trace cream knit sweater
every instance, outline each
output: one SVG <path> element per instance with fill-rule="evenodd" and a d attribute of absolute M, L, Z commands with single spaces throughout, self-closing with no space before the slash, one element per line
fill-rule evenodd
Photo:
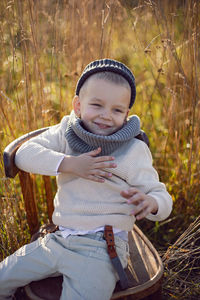
<path fill-rule="evenodd" d="M 16 165 L 22 170 L 33 173 L 52 176 L 57 175 L 57 183 L 58 189 L 54 201 L 54 205 L 53 222 L 57 225 L 77 230 L 92 230 L 107 224 L 119 229 L 128 231 L 132 230 L 136 218 L 129 213 L 134 209 L 133 205 L 127 204 L 126 199 L 120 196 L 121 191 L 130 187 L 135 187 L 145 193 L 150 195 L 156 199 L 159 207 L 157 215 L 149 214 L 147 218 L 153 221 L 159 221 L 168 217 L 172 208 L 172 200 L 163 183 L 159 182 L 158 174 L 152 165 L 152 158 L 149 150 L 145 143 L 135 138 L 134 138 L 111 154 L 115 157 L 116 168 L 108 170 L 114 175 L 103 183 L 99 183 L 74 176 L 68 173 L 63 173 L 57 174 L 58 167 L 65 155 L 79 155 L 71 150 L 65 137 L 65 133 L 69 116 L 65 116 L 59 125 L 53 126 L 48 130 L 40 135 L 31 139 L 22 145 L 18 150 L 16 154 L 15 161 Z"/>

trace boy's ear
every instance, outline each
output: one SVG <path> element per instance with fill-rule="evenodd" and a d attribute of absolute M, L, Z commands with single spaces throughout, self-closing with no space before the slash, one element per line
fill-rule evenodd
<path fill-rule="evenodd" d="M 124 120 L 124 124 L 126 124 L 129 112 L 130 112 L 130 109 L 128 109 L 126 113 L 125 119 Z"/>
<path fill-rule="evenodd" d="M 126 120 L 127 120 L 129 112 L 130 112 L 130 109 L 127 110 L 125 121 Z"/>
<path fill-rule="evenodd" d="M 77 117 L 80 117 L 81 113 L 80 112 L 80 101 L 79 96 L 76 95 L 73 99 L 72 103 L 73 109 Z"/>

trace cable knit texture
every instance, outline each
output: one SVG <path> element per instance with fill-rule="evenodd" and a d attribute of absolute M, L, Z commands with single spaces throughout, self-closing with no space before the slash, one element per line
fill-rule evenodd
<path fill-rule="evenodd" d="M 118 148 L 129 141 L 140 133 L 140 122 L 139 118 L 135 115 L 131 116 L 123 127 L 115 133 L 111 135 L 107 136 L 93 134 L 93 133 L 89 132 L 83 128 L 81 119 L 77 117 L 72 110 L 65 135 L 65 136 L 70 146 L 73 150 L 81 153 L 85 153 L 101 147 L 102 151 L 101 151 L 100 155 L 109 155 L 113 152 Z"/>
<path fill-rule="evenodd" d="M 92 230 L 107 224 L 122 230 L 130 231 L 134 224 L 136 218 L 129 214 L 134 209 L 133 205 L 128 204 L 125 198 L 121 197 L 120 192 L 134 186 L 143 192 L 152 196 L 157 200 L 159 208 L 156 215 L 150 214 L 146 218 L 155 221 L 163 220 L 168 217 L 172 208 L 172 200 L 166 189 L 164 184 L 160 182 L 156 171 L 153 167 L 151 154 L 145 143 L 135 138 L 132 138 L 115 150 L 112 154 L 115 158 L 116 168 L 108 169 L 112 174 L 111 178 L 105 179 L 105 183 L 99 183 L 84 179 L 69 173 L 60 173 L 57 177 L 57 183 L 58 187 L 54 202 L 53 222 L 57 225 L 77 230 Z M 69 116 L 65 116 L 59 125 L 53 126 L 48 130 L 40 135 L 31 139 L 22 145 L 17 151 L 15 161 L 17 166 L 24 171 L 46 175 L 56 175 L 57 169 L 63 158 L 67 155 L 78 155 L 78 153 L 71 148 L 65 136 L 66 130 L 69 123 Z"/>

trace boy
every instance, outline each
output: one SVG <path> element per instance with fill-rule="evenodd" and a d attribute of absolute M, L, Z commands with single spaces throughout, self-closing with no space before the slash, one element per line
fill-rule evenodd
<path fill-rule="evenodd" d="M 126 267 L 128 254 L 127 232 L 131 230 L 136 219 L 140 220 L 145 217 L 153 221 L 162 220 L 168 217 L 172 208 L 172 201 L 170 196 L 167 192 L 164 184 L 159 182 L 157 173 L 152 166 L 152 160 L 150 152 L 145 143 L 135 138 L 140 133 L 140 122 L 137 116 L 128 117 L 128 113 L 134 102 L 136 93 L 134 76 L 130 70 L 122 63 L 109 59 L 104 59 L 92 62 L 85 68 L 77 84 L 76 95 L 73 100 L 73 110 L 70 116 L 64 117 L 60 123 L 39 136 L 32 139 L 21 146 L 16 155 L 16 164 L 19 168 L 29 172 L 47 175 L 57 175 L 58 190 L 54 200 L 53 222 L 59 226 L 59 231 L 48 235 L 44 238 L 23 247 L 2 262 L 0 266 L 0 299 L 9 299 L 17 287 L 25 285 L 32 281 L 59 274 L 63 274 L 63 286 L 61 300 L 67 299 L 76 300 L 110 299 L 118 277 L 113 268 L 106 249 L 106 243 L 103 237 L 104 225 L 113 225 L 117 253 L 124 269 Z"/>

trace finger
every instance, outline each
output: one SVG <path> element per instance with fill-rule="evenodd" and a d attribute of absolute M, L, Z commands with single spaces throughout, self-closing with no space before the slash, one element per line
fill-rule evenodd
<path fill-rule="evenodd" d="M 91 175 L 90 175 L 85 179 L 88 179 L 95 182 L 103 183 L 105 180 L 104 178 L 99 177 Z"/>
<path fill-rule="evenodd" d="M 126 190 L 122 190 L 120 194 L 124 197 L 127 198 L 129 198 L 135 194 L 140 192 L 138 189 L 134 188 L 130 188 Z"/>
<path fill-rule="evenodd" d="M 150 210 L 151 209 L 147 208 L 145 209 L 140 213 L 136 215 L 136 219 L 139 220 L 143 219 L 144 218 L 148 215 L 149 215 L 150 211 Z"/>
<path fill-rule="evenodd" d="M 101 169 L 110 168 L 115 168 L 118 166 L 116 164 L 111 162 L 108 163 L 104 162 L 100 162 L 102 163 L 97 163 L 95 164 L 95 168 Z"/>
<path fill-rule="evenodd" d="M 91 156 L 95 156 L 99 154 L 101 151 L 101 147 L 98 148 L 89 152 L 86 153 Z"/>
<path fill-rule="evenodd" d="M 138 194 L 134 194 L 127 192 L 129 191 L 122 191 L 121 190 L 120 195 L 128 200 L 127 201 L 128 204 L 132 204 L 133 202 L 135 202 L 134 199 L 134 197 Z M 134 203 L 135 205 L 137 202 L 136 200 L 136 203 Z"/>
<path fill-rule="evenodd" d="M 128 199 L 132 196 L 130 195 L 129 195 L 128 191 L 124 191 L 126 190 L 120 192 L 120 194 L 121 196 L 127 199 Z"/>
<path fill-rule="evenodd" d="M 144 202 L 146 201 L 142 201 L 137 205 L 135 206 L 131 213 L 132 215 L 136 215 L 135 216 L 140 214 L 146 211 L 147 210 L 149 210 L 149 206 L 148 203 Z"/>
<path fill-rule="evenodd" d="M 112 177 L 112 173 L 99 170 L 93 170 L 93 171 L 92 175 L 96 176 L 103 177 L 107 178 Z"/>
<path fill-rule="evenodd" d="M 128 199 L 127 202 L 128 204 L 132 204 L 137 205 L 141 202 L 144 201 L 144 195 L 141 193 L 137 193 L 135 194 Z"/>
<path fill-rule="evenodd" d="M 99 162 L 112 161 L 116 158 L 112 156 L 100 156 L 94 159 L 96 160 L 94 161 Z"/>

